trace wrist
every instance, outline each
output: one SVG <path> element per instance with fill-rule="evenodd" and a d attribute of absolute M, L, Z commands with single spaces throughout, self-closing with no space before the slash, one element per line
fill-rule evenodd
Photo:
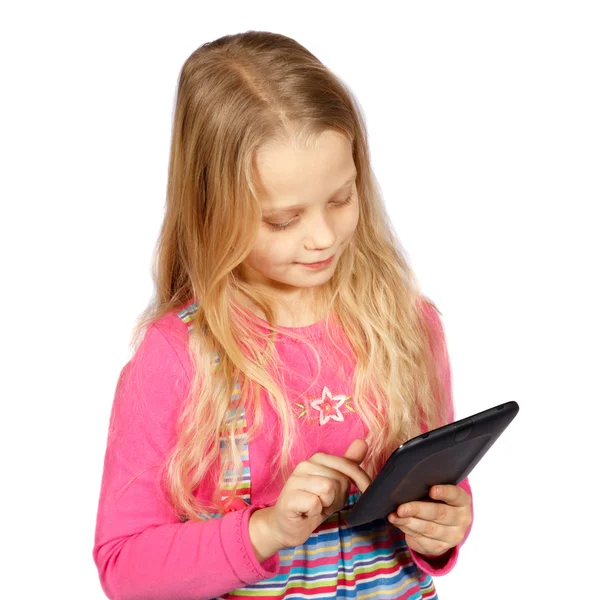
<path fill-rule="evenodd" d="M 285 547 L 276 542 L 272 527 L 269 523 L 269 518 L 272 511 L 272 507 L 267 507 L 256 510 L 250 515 L 248 523 L 249 531 L 249 537 L 257 560 L 261 563 Z"/>
<path fill-rule="evenodd" d="M 451 548 L 439 554 L 435 555 L 424 553 L 418 553 L 423 558 L 434 566 L 440 567 L 441 566 L 448 562 L 454 548 Z"/>

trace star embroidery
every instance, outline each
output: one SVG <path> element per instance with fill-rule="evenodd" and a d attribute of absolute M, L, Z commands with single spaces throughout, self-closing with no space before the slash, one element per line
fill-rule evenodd
<path fill-rule="evenodd" d="M 345 395 L 340 395 L 332 396 L 330 390 L 325 386 L 323 389 L 321 399 L 310 402 L 310 406 L 319 412 L 319 419 L 320 425 L 325 425 L 330 419 L 341 422 L 345 419 L 339 409 L 343 405 L 347 398 Z"/>

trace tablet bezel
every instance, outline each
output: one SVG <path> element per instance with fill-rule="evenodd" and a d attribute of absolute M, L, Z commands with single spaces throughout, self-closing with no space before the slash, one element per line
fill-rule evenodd
<path fill-rule="evenodd" d="M 417 500 L 435 501 L 429 496 L 429 489 L 437 484 L 456 484 L 465 479 L 518 413 L 519 405 L 514 401 L 509 401 L 412 438 L 392 453 L 379 473 L 353 506 L 343 517 L 349 526 L 363 525 L 379 518 L 385 518 L 401 504 Z"/>

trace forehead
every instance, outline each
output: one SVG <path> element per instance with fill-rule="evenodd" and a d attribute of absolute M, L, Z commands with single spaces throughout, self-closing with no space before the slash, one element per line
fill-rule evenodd
<path fill-rule="evenodd" d="M 255 154 L 255 181 L 261 204 L 266 207 L 303 201 L 312 198 L 324 198 L 328 194 L 332 193 L 352 175 L 356 172 L 352 152 L 351 142 L 344 136 L 335 132 L 325 131 L 311 143 L 303 144 L 294 144 L 290 142 L 276 142 L 264 145 L 258 148 Z"/>

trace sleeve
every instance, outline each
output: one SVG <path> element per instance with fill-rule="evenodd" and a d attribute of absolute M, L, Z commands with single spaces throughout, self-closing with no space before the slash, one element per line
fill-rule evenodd
<path fill-rule="evenodd" d="M 446 392 L 447 412 L 447 419 L 449 423 L 454 421 L 454 406 L 452 390 L 451 369 L 443 325 L 435 307 L 425 300 L 423 304 L 424 316 L 430 326 L 432 337 L 432 348 L 438 367 L 443 387 Z M 471 531 L 473 522 L 466 531 L 463 541 L 439 557 L 428 557 L 420 554 L 409 548 L 410 553 L 416 565 L 423 571 L 433 576 L 441 576 L 450 572 L 457 562 L 460 549 L 467 539 Z M 457 485 L 464 489 L 471 496 L 471 508 L 473 517 L 472 491 L 467 477 Z"/>
<path fill-rule="evenodd" d="M 250 506 L 210 520 L 181 522 L 168 503 L 160 482 L 162 464 L 175 439 L 178 411 L 189 387 L 189 378 L 171 339 L 155 324 L 150 326 L 138 350 L 120 373 L 112 406 L 97 515 L 93 556 L 105 595 L 112 600 L 143 599 L 170 600 L 213 598 L 277 574 L 279 567 L 278 553 L 259 564 L 251 544 L 248 529 L 249 515 L 260 506 Z"/>

